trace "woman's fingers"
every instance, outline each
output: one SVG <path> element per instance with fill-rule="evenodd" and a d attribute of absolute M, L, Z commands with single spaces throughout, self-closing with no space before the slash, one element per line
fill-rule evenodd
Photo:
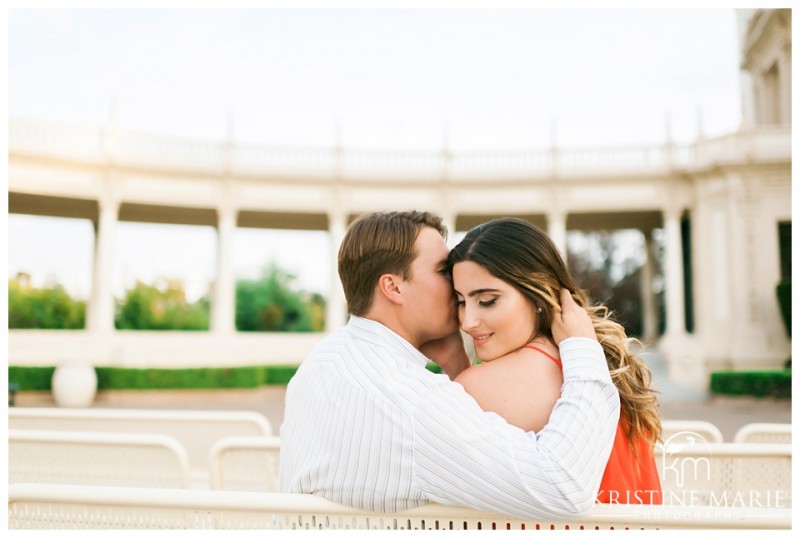
<path fill-rule="evenodd" d="M 561 304 L 560 308 L 554 308 L 553 322 L 551 328 L 554 340 L 558 344 L 565 339 L 571 337 L 584 337 L 597 340 L 590 316 L 586 310 L 575 302 L 569 290 L 562 288 L 560 292 L 560 300 Z"/>

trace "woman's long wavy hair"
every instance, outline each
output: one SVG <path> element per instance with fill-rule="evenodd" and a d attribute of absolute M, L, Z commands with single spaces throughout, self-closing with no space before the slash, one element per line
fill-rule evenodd
<path fill-rule="evenodd" d="M 636 339 L 627 337 L 623 327 L 611 318 L 611 314 L 605 305 L 590 305 L 588 294 L 576 285 L 554 243 L 543 231 L 527 221 L 510 217 L 491 220 L 472 229 L 450 253 L 448 259 L 448 268 L 452 274 L 453 265 L 460 262 L 471 261 L 481 266 L 494 276 L 515 287 L 537 308 L 541 308 L 537 322 L 538 326 L 533 328 L 531 338 L 542 335 L 553 341 L 551 330 L 554 308 L 559 305 L 560 288 L 567 288 L 577 303 L 588 311 L 600 344 L 604 352 L 612 379 L 620 395 L 621 413 L 628 421 L 627 435 L 632 448 L 636 454 L 636 438 L 644 438 L 653 445 L 661 437 L 661 421 L 655 390 L 650 387 L 651 373 L 644 363 L 628 348 Z"/>

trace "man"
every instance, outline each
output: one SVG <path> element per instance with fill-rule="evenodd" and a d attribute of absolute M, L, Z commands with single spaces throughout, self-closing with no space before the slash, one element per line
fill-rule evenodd
<path fill-rule="evenodd" d="M 371 511 L 394 512 L 430 502 L 464 506 L 525 517 L 575 518 L 584 515 L 592 508 L 611 449 L 619 416 L 619 399 L 587 313 L 575 304 L 568 293 L 562 294 L 562 311 L 552 326 L 553 337 L 560 345 L 564 379 L 561 398 L 542 432 L 523 432 L 493 413 L 485 413 L 453 378 L 469 364 L 459 331 L 453 291 L 445 266 L 448 251 L 441 219 L 427 212 L 411 211 L 367 214 L 352 223 L 339 250 L 339 272 L 351 316 L 347 326 L 325 338 L 305 360 L 287 387 L 285 417 L 281 430 L 281 492 L 313 493 L 340 503 Z M 448 375 L 434 374 L 425 368 L 429 358 L 440 364 Z"/>

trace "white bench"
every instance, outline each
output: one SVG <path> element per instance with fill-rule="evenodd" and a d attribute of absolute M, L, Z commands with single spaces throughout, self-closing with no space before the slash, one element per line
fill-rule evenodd
<path fill-rule="evenodd" d="M 189 486 L 188 459 L 182 446 L 172 438 L 161 435 L 39 431 L 35 430 L 9 430 L 8 459 L 9 483 L 35 482 L 39 483 L 172 488 L 185 488 Z"/>
<path fill-rule="evenodd" d="M 183 446 L 188 457 L 191 481 L 194 487 L 209 487 L 209 459 L 211 448 L 219 439 L 230 436 L 272 436 L 272 428 L 265 416 L 253 411 L 215 411 L 136 409 L 109 409 L 9 408 L 9 428 L 16 429 L 127 433 L 148 433 L 172 436 Z"/>
<path fill-rule="evenodd" d="M 718 506 L 722 504 L 766 504 L 790 507 L 792 499 L 791 480 L 791 446 L 774 444 L 708 443 L 701 439 L 695 439 L 693 444 L 674 442 L 687 440 L 688 435 L 673 437 L 671 443 L 657 447 L 655 455 L 663 492 L 664 504 L 689 506 L 698 504 Z M 230 438 L 221 440 L 214 448 L 212 458 L 212 487 L 216 489 L 245 491 L 278 491 L 278 473 L 280 457 L 280 438 Z"/>
<path fill-rule="evenodd" d="M 681 433 L 690 432 L 694 433 L 711 443 L 721 443 L 724 441 L 722 433 L 717 426 L 710 422 L 699 420 L 662 420 L 662 434 L 661 439 L 663 443 L 668 443 L 670 438 Z"/>
<path fill-rule="evenodd" d="M 791 444 L 792 440 L 791 428 L 791 424 L 781 423 L 751 423 L 743 426 L 737 431 L 734 438 L 734 442 L 741 443 L 786 443 Z"/>
<path fill-rule="evenodd" d="M 672 443 L 656 447 L 655 456 L 661 479 L 664 504 L 679 505 L 706 505 L 791 507 L 792 491 L 791 477 L 792 473 L 792 456 L 790 444 L 705 443 L 701 440 L 688 444 Z"/>
<path fill-rule="evenodd" d="M 222 439 L 215 444 L 211 452 L 211 489 L 247 491 L 274 492 L 278 491 L 278 477 L 280 458 L 280 437 L 254 437 L 230 437 Z"/>
<path fill-rule="evenodd" d="M 495 529 L 614 530 L 631 529 L 791 529 L 791 509 L 755 508 L 751 509 L 638 505 L 596 505 L 587 517 L 567 521 L 533 518 L 525 519 L 463 508 L 432 504 L 396 513 L 375 513 L 344 506 L 313 495 L 199 490 L 147 490 L 143 489 L 33 484 L 15 484 L 8 491 L 8 529 L 358 529 L 490 530 Z"/>

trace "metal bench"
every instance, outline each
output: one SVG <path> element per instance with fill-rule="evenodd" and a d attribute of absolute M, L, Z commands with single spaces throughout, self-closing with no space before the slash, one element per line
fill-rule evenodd
<path fill-rule="evenodd" d="M 211 489 L 245 491 L 278 492 L 278 477 L 280 457 L 280 437 L 229 437 L 220 440 L 212 447 L 211 456 Z"/>
<path fill-rule="evenodd" d="M 317 496 L 301 494 L 123 488 L 29 484 L 11 485 L 8 494 L 8 529 L 294 529 L 298 530 L 357 529 L 487 530 L 498 529 L 592 530 L 653 529 L 791 529 L 791 509 L 753 508 L 684 507 L 641 505 L 595 505 L 587 516 L 565 521 L 534 518 L 525 519 L 464 508 L 432 504 L 396 513 L 368 512 L 334 503 Z"/>
<path fill-rule="evenodd" d="M 779 444 L 708 443 L 696 440 L 690 443 L 671 443 L 657 447 L 655 455 L 661 481 L 664 504 L 677 505 L 732 506 L 758 506 L 791 507 L 792 497 L 792 463 L 791 444 Z"/>
<path fill-rule="evenodd" d="M 169 436 L 146 434 L 127 434 L 18 430 L 10 430 L 8 446 L 8 476 L 10 484 L 28 482 L 57 484 L 176 488 L 189 488 L 189 472 L 187 456 L 182 446 Z"/>
<path fill-rule="evenodd" d="M 675 435 L 687 432 L 695 433 L 706 441 L 712 443 L 721 443 L 724 441 L 722 433 L 717 426 L 710 422 L 699 420 L 662 420 L 662 442 L 668 443 L 670 438 Z"/>
<path fill-rule="evenodd" d="M 740 428 L 736 433 L 734 437 L 734 442 L 741 443 L 785 443 L 792 444 L 791 424 L 781 423 L 750 423 Z"/>
<path fill-rule="evenodd" d="M 265 416 L 253 411 L 219 411 L 128 409 L 101 409 L 17 408 L 9 409 L 9 428 L 22 429 L 122 433 L 146 433 L 167 435 L 176 439 L 184 448 L 188 457 L 192 487 L 209 487 L 209 457 L 212 446 L 220 439 L 231 436 L 272 436 L 272 428 Z"/>

